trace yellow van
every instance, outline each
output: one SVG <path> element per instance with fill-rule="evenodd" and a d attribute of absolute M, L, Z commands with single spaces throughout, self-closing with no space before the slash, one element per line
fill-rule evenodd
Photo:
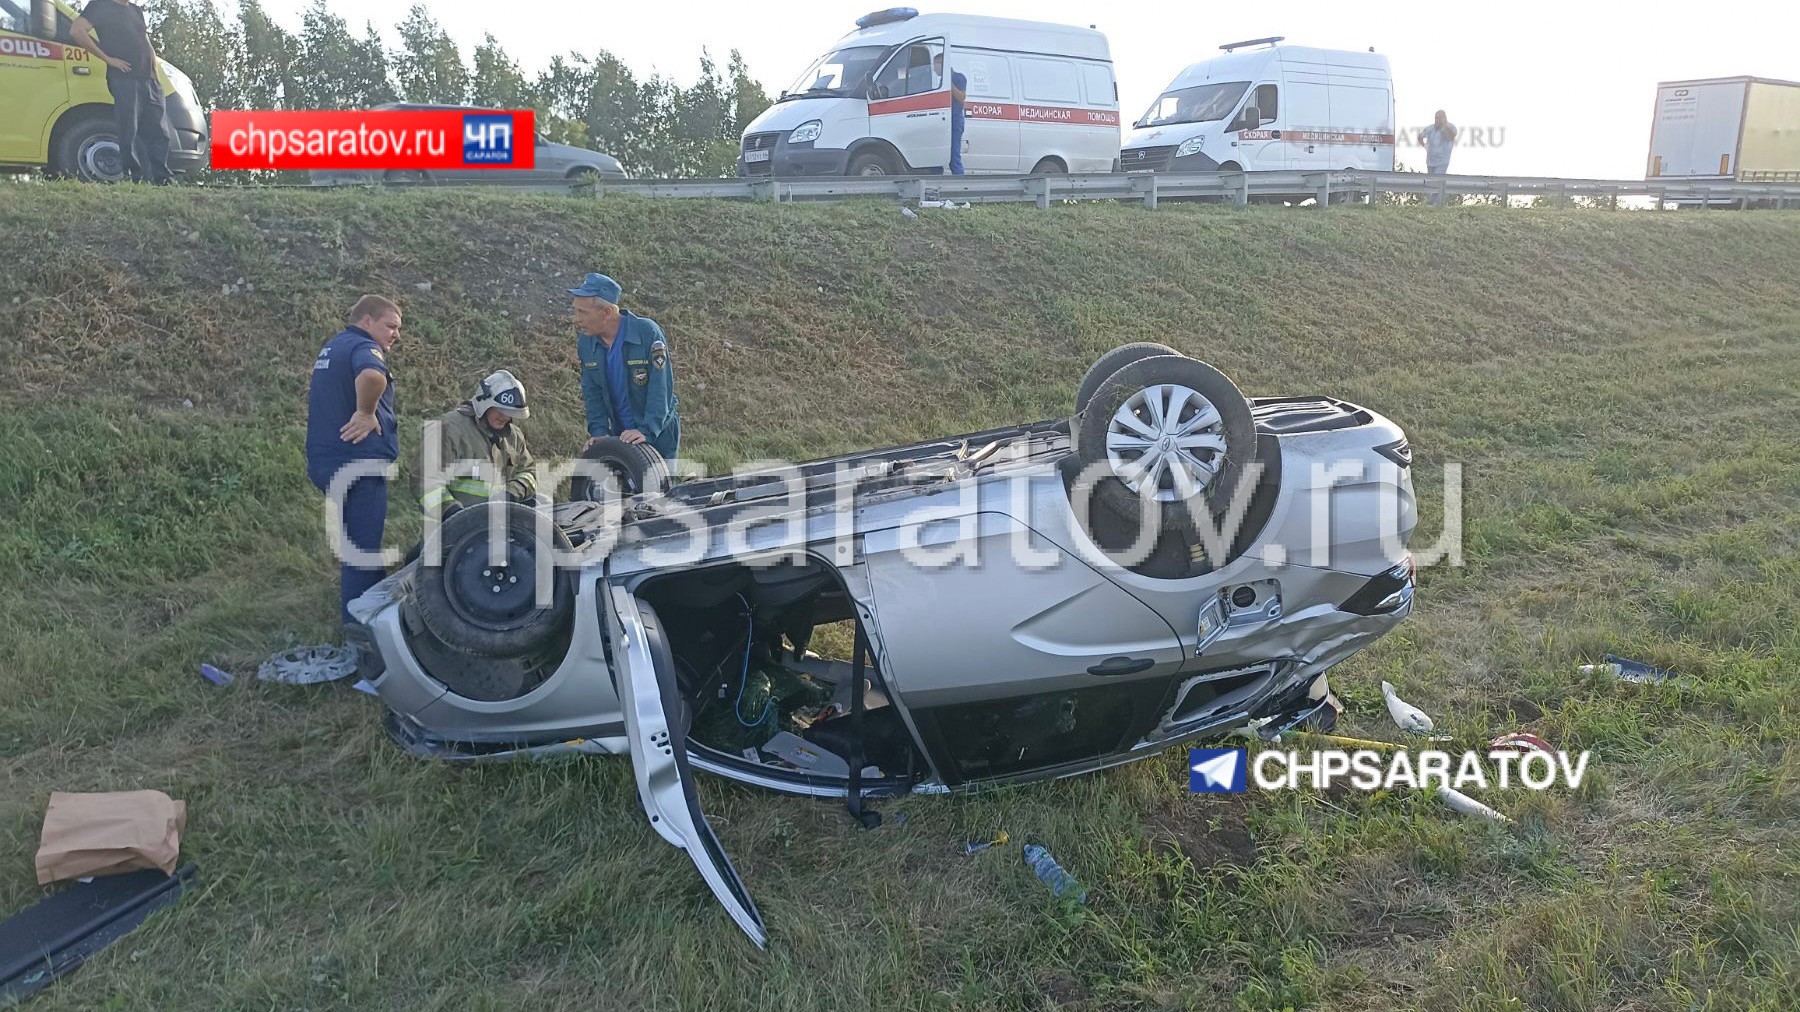
<path fill-rule="evenodd" d="M 106 66 L 85 49 L 69 42 L 69 31 L 79 12 L 63 0 L 0 0 L 0 110 L 0 169 L 40 170 L 90 181 L 118 181 L 126 178 L 113 124 L 112 99 L 105 80 Z M 158 58 L 170 133 L 170 168 L 178 172 L 203 167 L 207 156 L 207 122 L 188 78 L 178 68 Z"/>

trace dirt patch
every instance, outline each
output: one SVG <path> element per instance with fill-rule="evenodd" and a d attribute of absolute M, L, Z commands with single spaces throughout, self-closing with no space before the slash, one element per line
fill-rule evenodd
<path fill-rule="evenodd" d="M 1515 697 L 1507 702 L 1506 706 L 1515 716 L 1519 721 L 1526 722 L 1537 720 L 1543 716 L 1543 710 L 1536 702 L 1522 697 Z"/>
<path fill-rule="evenodd" d="M 1091 989 L 1064 970 L 1052 970 L 1041 981 L 1044 996 L 1056 1007 L 1082 1007 L 1091 1000 Z"/>
<path fill-rule="evenodd" d="M 1224 795 L 1209 801 L 1190 800 L 1172 806 L 1150 816 L 1146 829 L 1154 845 L 1170 852 L 1178 852 L 1189 860 L 1196 870 L 1207 870 L 1219 865 L 1245 867 L 1255 862 L 1259 848 L 1249 831 L 1247 821 L 1248 804 L 1241 795 Z"/>

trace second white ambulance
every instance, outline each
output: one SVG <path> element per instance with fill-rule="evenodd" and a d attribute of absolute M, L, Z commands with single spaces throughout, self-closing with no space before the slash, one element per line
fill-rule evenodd
<path fill-rule="evenodd" d="M 962 162 L 969 174 L 1112 171 L 1120 150 L 1119 104 L 1107 39 L 1094 29 L 988 17 L 919 13 L 907 7 L 871 13 L 810 66 L 743 134 L 738 168 L 740 176 L 793 176 L 922 174 L 946 171 L 950 161 L 953 74 L 961 73 L 967 81 Z"/>
<path fill-rule="evenodd" d="M 1391 72 L 1387 57 L 1373 53 L 1279 45 L 1280 37 L 1222 45 L 1227 54 L 1193 64 L 1179 73 L 1128 134 L 1119 157 L 1124 171 L 1246 171 L 1296 169 L 1393 171 L 1395 134 Z"/>

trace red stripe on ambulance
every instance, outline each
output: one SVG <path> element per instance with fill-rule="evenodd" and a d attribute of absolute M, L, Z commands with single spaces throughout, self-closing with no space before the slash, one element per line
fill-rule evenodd
<path fill-rule="evenodd" d="M 967 101 L 965 105 L 965 117 L 972 119 L 1059 123 L 1094 126 L 1117 126 L 1120 121 L 1117 110 L 1099 110 L 1057 106 L 1029 105 L 983 101 Z M 870 115 L 885 115 L 949 107 L 949 97 L 947 91 L 875 102 L 869 106 Z"/>

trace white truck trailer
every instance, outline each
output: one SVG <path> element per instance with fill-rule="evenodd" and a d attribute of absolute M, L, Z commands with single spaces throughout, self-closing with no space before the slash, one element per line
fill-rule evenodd
<path fill-rule="evenodd" d="M 1647 180 L 1746 182 L 1800 182 L 1800 83 L 1745 76 L 1726 78 L 1664 82 L 1658 88 L 1646 170 Z"/>

